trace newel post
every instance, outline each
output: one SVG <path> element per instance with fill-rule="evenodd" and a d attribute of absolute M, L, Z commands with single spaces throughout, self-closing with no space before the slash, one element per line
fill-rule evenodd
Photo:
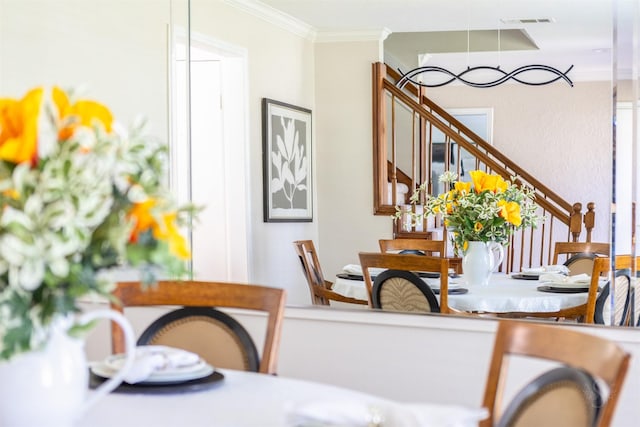
<path fill-rule="evenodd" d="M 587 211 L 584 216 L 584 221 L 586 232 L 586 242 L 591 242 L 591 237 L 592 231 L 595 226 L 595 203 L 590 201 L 587 205 Z"/>
<path fill-rule="evenodd" d="M 373 122 L 373 140 L 374 202 L 374 211 L 378 210 L 380 206 L 386 203 L 387 177 L 388 168 L 387 163 L 385 117 L 386 119 L 384 89 L 384 80 L 386 76 L 386 67 L 382 62 L 372 63 L 372 87 L 373 101 L 372 106 Z"/>
<path fill-rule="evenodd" d="M 580 236 L 582 228 L 582 212 L 581 214 L 582 204 L 578 202 L 573 204 L 572 208 L 572 212 L 570 216 L 569 226 L 569 230 L 571 235 L 571 241 L 575 242 L 579 241 Z"/>

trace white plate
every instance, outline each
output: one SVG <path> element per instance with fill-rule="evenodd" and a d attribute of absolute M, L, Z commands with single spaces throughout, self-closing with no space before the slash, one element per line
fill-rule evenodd
<path fill-rule="evenodd" d="M 180 366 L 170 366 L 163 368 L 158 368 L 153 372 L 152 376 L 156 377 L 168 378 L 188 376 L 190 374 L 199 372 L 207 365 L 205 361 L 199 358 L 196 363 Z M 124 356 L 119 354 L 111 356 L 104 360 L 102 364 L 113 372 L 118 371 L 122 366 L 124 360 Z"/>
<path fill-rule="evenodd" d="M 136 384 L 148 384 L 167 383 L 165 384 L 178 383 L 203 378 L 212 374 L 215 369 L 210 365 L 205 362 L 197 369 L 186 372 L 174 371 L 157 371 L 153 373 L 145 380 Z M 103 378 L 110 378 L 118 372 L 111 368 L 103 362 L 95 362 L 91 364 L 90 369 L 94 374 Z"/>
<path fill-rule="evenodd" d="M 522 269 L 521 274 L 537 274 L 552 273 L 567 274 L 569 271 L 567 266 L 561 265 L 548 265 L 544 266 L 525 268 Z"/>
<path fill-rule="evenodd" d="M 580 281 L 572 283 L 554 282 L 544 282 L 543 285 L 545 285 L 556 288 L 567 288 L 565 289 L 574 288 L 584 288 L 589 286 L 590 282 L 591 281 Z"/>
<path fill-rule="evenodd" d="M 162 373 L 170 375 L 176 374 L 179 375 L 200 370 L 206 363 L 196 354 L 180 349 L 166 346 L 156 345 L 144 345 L 136 347 L 136 357 L 159 357 L 164 359 L 167 366 L 163 368 L 156 369 L 156 373 Z M 104 365 L 112 370 L 118 371 L 122 366 L 125 358 L 123 354 L 118 354 L 107 357 L 103 362 Z"/>

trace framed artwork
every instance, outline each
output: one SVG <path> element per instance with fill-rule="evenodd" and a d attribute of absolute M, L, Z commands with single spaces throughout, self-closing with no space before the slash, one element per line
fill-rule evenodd
<path fill-rule="evenodd" d="M 311 142 L 312 136 L 311 129 L 312 117 L 311 110 L 304 108 L 269 99 L 263 97 L 262 104 L 263 162 L 263 178 L 264 222 L 312 222 L 312 205 Z"/>

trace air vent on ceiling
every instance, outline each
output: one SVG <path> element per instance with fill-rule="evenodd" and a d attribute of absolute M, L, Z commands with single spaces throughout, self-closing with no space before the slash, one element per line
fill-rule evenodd
<path fill-rule="evenodd" d="M 552 18 L 504 18 L 500 20 L 505 24 L 527 24 L 548 23 L 554 23 L 556 19 Z"/>

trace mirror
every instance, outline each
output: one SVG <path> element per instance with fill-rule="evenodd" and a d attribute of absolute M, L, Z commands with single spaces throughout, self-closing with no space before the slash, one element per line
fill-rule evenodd
<path fill-rule="evenodd" d="M 170 85 L 172 78 L 169 58 L 173 58 L 176 34 L 170 30 L 175 27 L 188 28 L 187 1 L 169 0 L 133 0 L 123 1 L 103 0 L 81 1 L 19 0 L 0 0 L 0 93 L 4 96 L 20 96 L 31 86 L 54 83 L 72 87 L 82 81 L 86 86 L 86 94 L 111 106 L 116 117 L 125 123 L 129 122 L 139 113 L 148 115 L 152 133 L 166 140 L 174 139 L 172 126 L 169 122 L 169 110 L 178 102 Z M 606 170 L 599 166 L 593 182 L 605 199 L 598 203 L 598 211 L 606 218 L 597 222 L 597 227 L 603 234 L 593 240 L 608 240 L 608 230 L 603 230 L 602 224 L 608 223 L 609 209 L 608 197 L 611 179 L 608 144 L 603 157 L 600 151 L 592 156 L 607 164 Z M 273 249 L 264 243 L 281 232 L 285 227 L 278 227 L 272 234 L 261 229 L 252 243 L 259 251 L 266 252 Z M 569 177 L 564 173 L 551 174 L 550 179 L 555 181 L 572 180 L 570 194 L 573 188 L 584 188 L 584 183 L 574 179 L 573 170 Z M 443 102 L 447 108 L 469 107 L 454 100 L 467 99 L 462 95 L 455 94 Z M 611 111 L 610 86 L 607 82 L 605 101 L 597 107 Z M 256 101 L 260 95 L 252 94 L 250 117 L 260 117 Z M 283 257 L 292 255 L 290 241 L 277 248 Z M 252 61 L 267 55 L 271 46 L 263 52 L 251 51 Z M 501 125 L 495 117 L 494 133 L 497 147 Z M 252 128 L 251 144 L 259 143 L 259 131 Z M 239 45 L 250 44 L 235 33 L 233 43 Z M 485 100 L 475 100 L 476 107 L 487 107 L 490 103 Z M 294 232 L 286 231 L 287 238 L 294 233 L 303 233 L 308 229 L 296 228 Z M 221 24 L 216 33 L 220 37 L 228 28 Z M 310 90 L 304 81 L 299 83 L 299 90 Z M 256 18 L 255 27 L 259 30 L 264 23 Z M 275 267 L 263 275 L 278 275 Z M 538 97 L 545 89 L 531 89 Z M 186 176 L 183 170 L 172 179 Z M 261 202 L 254 196 L 252 201 L 255 206 Z M 508 100 L 508 92 L 505 88 L 503 99 Z M 526 110 L 525 106 L 519 105 L 513 109 Z M 261 77 L 254 74 L 251 78 L 253 82 Z M 611 136 L 607 134 L 602 137 L 609 142 Z M 608 127 L 610 120 L 608 115 L 604 125 Z M 199 2 L 198 7 L 205 7 L 206 2 Z M 253 159 L 251 165 L 259 164 L 259 160 Z M 256 157 L 254 145 L 251 156 Z M 245 271 L 238 274 L 248 276 Z"/>
<path fill-rule="evenodd" d="M 611 232 L 612 242 L 612 252 L 620 254 L 631 254 L 633 261 L 638 256 L 637 235 L 640 224 L 637 207 L 638 199 L 639 158 L 640 152 L 638 120 L 639 104 L 638 80 L 640 64 L 636 51 L 638 43 L 640 24 L 637 19 L 640 8 L 639 3 L 623 0 L 615 0 L 613 18 L 614 26 L 613 59 L 615 64 L 613 76 L 612 99 L 615 107 L 613 117 L 612 166 L 614 174 L 612 185 L 613 189 L 612 200 L 613 211 Z M 631 322 L 633 326 L 640 326 L 640 292 L 636 289 Z M 638 277 L 638 264 L 631 262 L 631 275 Z M 615 255 L 611 264 L 612 270 L 615 263 Z"/>

